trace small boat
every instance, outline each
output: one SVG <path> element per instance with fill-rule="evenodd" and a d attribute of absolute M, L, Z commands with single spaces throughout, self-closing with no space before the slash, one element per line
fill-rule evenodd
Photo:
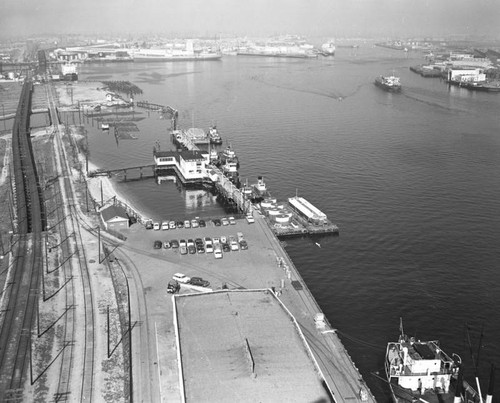
<path fill-rule="evenodd" d="M 209 139 L 211 144 L 218 145 L 222 144 L 224 142 L 223 141 L 216 127 L 217 126 L 212 126 L 209 128 L 208 135 Z"/>
<path fill-rule="evenodd" d="M 324 56 L 334 56 L 335 54 L 336 47 L 333 41 L 329 41 L 329 42 L 322 44 L 321 49 L 321 54 Z"/>
<path fill-rule="evenodd" d="M 253 189 L 253 198 L 252 198 L 254 202 L 259 202 L 266 198 L 269 198 L 271 195 L 267 189 L 267 187 L 262 176 L 258 176 L 258 178 L 257 183 L 256 183 L 252 185 Z"/>
<path fill-rule="evenodd" d="M 401 91 L 401 85 L 400 78 L 393 75 L 389 76 L 380 76 L 375 79 L 375 85 L 387 91 L 393 92 L 397 92 Z"/>
<path fill-rule="evenodd" d="M 421 341 L 405 335 L 401 320 L 400 327 L 401 333 L 398 342 L 389 342 L 387 346 L 385 361 L 386 376 L 392 393 L 393 401 L 399 403 L 414 402 L 418 401 L 431 403 L 438 402 L 449 403 L 456 402 L 456 397 L 460 396 L 464 399 L 459 401 L 474 403 L 481 401 L 479 395 L 467 382 L 463 381 L 460 357 L 456 354 L 449 356 L 441 348 L 438 341 Z"/>
<path fill-rule="evenodd" d="M 224 163 L 225 165 L 226 161 L 232 162 L 235 162 L 239 168 L 239 161 L 234 150 L 232 149 L 230 145 L 228 145 L 220 154 L 220 160 L 223 165 Z"/>

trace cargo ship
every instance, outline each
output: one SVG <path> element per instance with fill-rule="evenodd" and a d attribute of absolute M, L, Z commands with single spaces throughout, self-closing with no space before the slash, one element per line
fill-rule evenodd
<path fill-rule="evenodd" d="M 400 78 L 393 75 L 389 76 L 380 76 L 375 79 L 375 85 L 387 91 L 392 92 L 397 92 L 401 91 L 401 87 Z"/>
<path fill-rule="evenodd" d="M 186 61 L 201 61 L 220 60 L 222 57 L 222 53 L 217 51 L 204 50 L 199 48 L 195 49 L 192 41 L 187 41 L 185 49 L 169 49 L 165 48 L 159 49 L 142 49 L 135 52 L 133 56 L 134 62 L 143 62 Z"/>
<path fill-rule="evenodd" d="M 319 56 L 308 47 L 304 46 L 290 45 L 258 45 L 244 46 L 239 48 L 236 55 L 251 56 L 275 57 L 288 58 L 316 58 Z"/>

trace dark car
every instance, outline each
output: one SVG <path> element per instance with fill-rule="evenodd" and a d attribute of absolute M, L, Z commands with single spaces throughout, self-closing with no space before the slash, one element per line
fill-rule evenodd
<path fill-rule="evenodd" d="M 197 286 L 205 287 L 209 287 L 210 285 L 210 283 L 208 281 L 204 280 L 200 277 L 192 277 L 190 281 L 190 284 Z"/>
<path fill-rule="evenodd" d="M 215 226 L 221 226 L 222 224 L 220 219 L 214 219 L 213 222 Z"/>
<path fill-rule="evenodd" d="M 166 249 L 170 249 L 171 247 L 171 242 L 167 241 L 165 242 L 164 243 L 164 248 Z"/>
<path fill-rule="evenodd" d="M 188 253 L 191 254 L 196 254 L 196 247 L 193 245 L 189 245 L 188 248 Z"/>
<path fill-rule="evenodd" d="M 157 240 L 155 241 L 154 242 L 154 249 L 161 249 L 163 245 L 162 241 L 158 240 Z"/>
<path fill-rule="evenodd" d="M 148 231 L 149 230 L 153 229 L 153 222 L 152 220 L 148 220 L 146 223 L 145 227 Z"/>
<path fill-rule="evenodd" d="M 205 249 L 203 245 L 196 245 L 197 253 L 205 253 Z"/>
<path fill-rule="evenodd" d="M 180 290 L 180 286 L 178 282 L 174 280 L 171 280 L 168 284 L 167 288 L 167 292 L 173 294 Z"/>
<path fill-rule="evenodd" d="M 222 243 L 222 248 L 223 252 L 230 252 L 231 250 L 231 249 L 228 243 Z"/>
<path fill-rule="evenodd" d="M 177 221 L 176 223 L 176 227 L 179 228 L 183 228 L 184 226 L 184 222 L 182 221 Z"/>
<path fill-rule="evenodd" d="M 171 240 L 170 243 L 172 248 L 179 248 L 179 242 L 176 240 Z"/>
<path fill-rule="evenodd" d="M 200 219 L 199 222 L 199 227 L 202 228 L 206 227 L 206 223 L 205 221 Z"/>
<path fill-rule="evenodd" d="M 248 249 L 248 245 L 246 241 L 244 240 L 242 240 L 239 242 L 241 250 L 246 250 Z"/>

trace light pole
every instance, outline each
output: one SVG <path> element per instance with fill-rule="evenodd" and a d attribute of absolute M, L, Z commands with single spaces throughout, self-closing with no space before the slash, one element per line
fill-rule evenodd
<path fill-rule="evenodd" d="M 4 130 L 6 131 L 6 122 L 5 113 L 4 104 L 2 104 L 2 112 L 3 110 L 2 114 L 4 126 Z"/>

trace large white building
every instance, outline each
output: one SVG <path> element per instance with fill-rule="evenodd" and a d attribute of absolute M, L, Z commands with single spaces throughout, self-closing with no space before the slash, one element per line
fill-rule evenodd
<path fill-rule="evenodd" d="M 486 75 L 483 69 L 479 68 L 453 68 L 448 70 L 448 81 L 454 83 L 485 82 L 486 80 Z"/>
<path fill-rule="evenodd" d="M 165 168 L 166 169 L 172 168 L 182 175 L 185 180 L 201 180 L 206 179 L 209 175 L 207 167 L 209 163 L 209 155 L 207 152 L 195 151 L 155 151 L 154 156 L 155 164 L 157 169 Z"/>

